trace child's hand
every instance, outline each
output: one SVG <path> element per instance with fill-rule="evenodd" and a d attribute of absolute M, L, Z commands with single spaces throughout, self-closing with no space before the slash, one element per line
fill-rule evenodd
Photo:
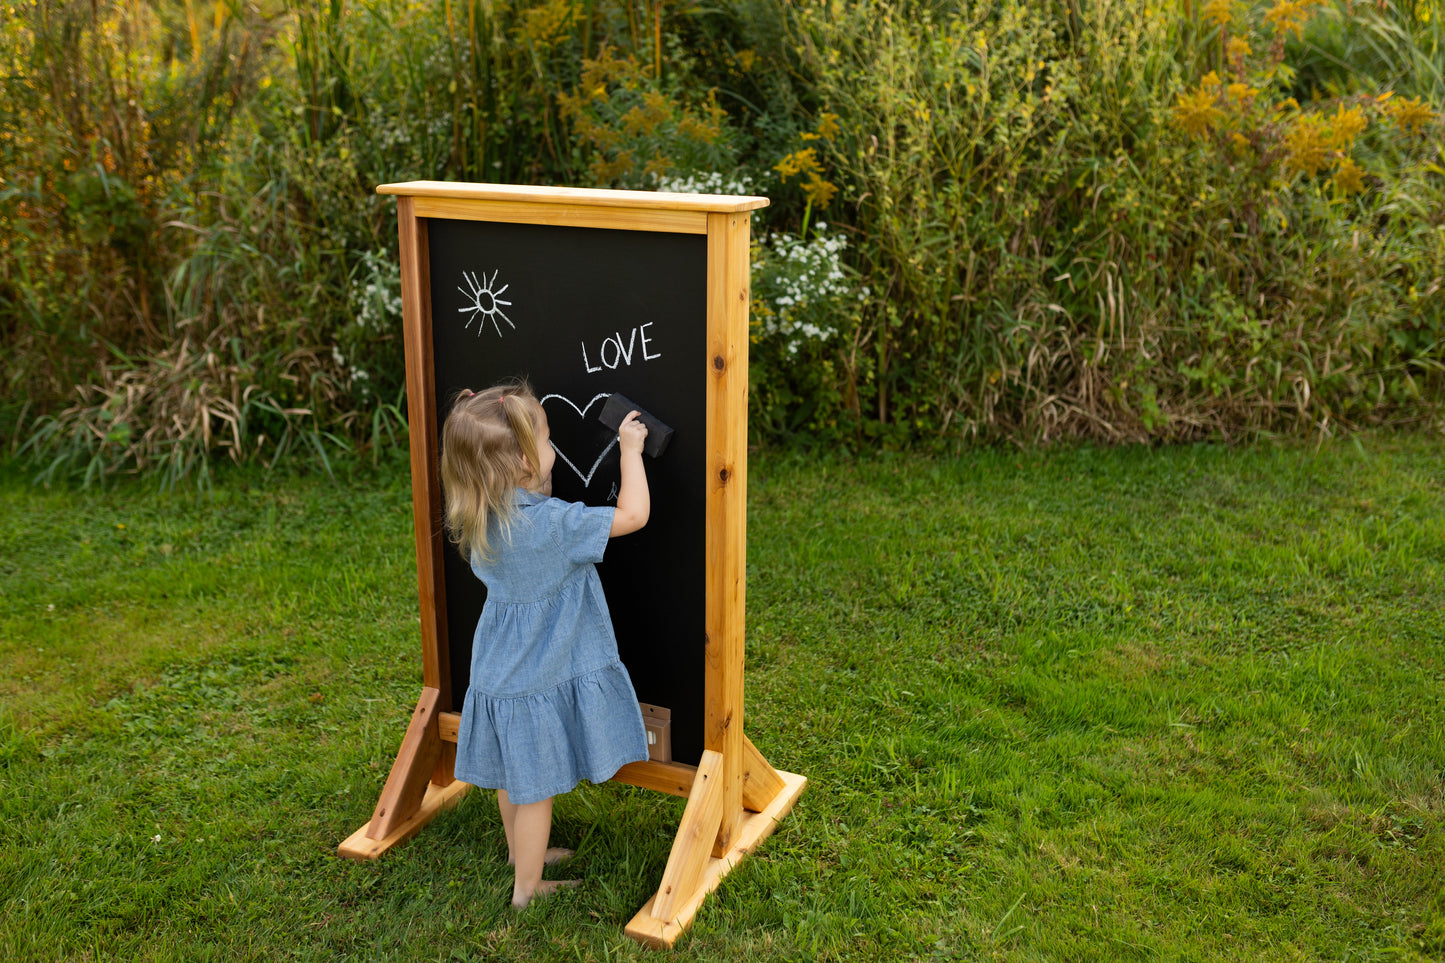
<path fill-rule="evenodd" d="M 644 424 L 637 420 L 640 412 L 634 410 L 628 414 L 619 427 L 618 437 L 622 451 L 629 452 L 642 453 L 648 430 Z"/>

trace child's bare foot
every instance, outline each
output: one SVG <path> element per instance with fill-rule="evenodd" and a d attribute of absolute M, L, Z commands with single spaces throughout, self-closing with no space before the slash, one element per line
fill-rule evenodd
<path fill-rule="evenodd" d="M 550 847 L 545 852 L 543 861 L 545 866 L 551 866 L 559 864 L 568 860 L 575 856 L 575 851 L 571 849 L 562 847 Z M 509 855 L 508 865 L 515 865 L 515 858 Z"/>
<path fill-rule="evenodd" d="M 519 910 L 525 908 L 533 900 L 545 897 L 561 889 L 568 888 L 575 888 L 581 885 L 581 880 L 552 880 L 550 881 L 541 881 L 533 892 L 529 894 L 520 894 L 514 889 L 512 904 L 513 908 Z"/>

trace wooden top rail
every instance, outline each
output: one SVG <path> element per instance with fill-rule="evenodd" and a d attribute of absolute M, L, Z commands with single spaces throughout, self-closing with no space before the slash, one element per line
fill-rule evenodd
<path fill-rule="evenodd" d="M 771 202 L 767 197 L 610 190 L 560 187 L 427 181 L 413 181 L 378 186 L 375 192 L 382 194 L 538 204 L 585 205 L 600 207 L 719 213 L 739 213 L 767 207 Z"/>

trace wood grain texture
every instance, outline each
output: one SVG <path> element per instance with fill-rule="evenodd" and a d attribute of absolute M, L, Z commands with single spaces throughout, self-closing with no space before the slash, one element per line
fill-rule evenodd
<path fill-rule="evenodd" d="M 703 870 L 696 891 L 668 915 L 659 915 L 656 897 L 643 906 L 626 927 L 626 935 L 655 948 L 670 949 L 688 928 L 707 895 L 717 888 L 726 874 L 774 832 L 782 818 L 791 810 L 808 783 L 806 777 L 786 772 L 779 772 L 785 786 L 763 812 L 748 814 L 741 823 L 734 848 L 721 858 L 710 858 Z"/>
<path fill-rule="evenodd" d="M 711 855 L 712 846 L 723 811 L 724 802 L 720 780 L 724 760 L 718 752 L 704 750 L 671 852 L 657 893 L 653 902 L 655 914 L 659 919 L 671 919 L 698 891 L 703 872 Z"/>
<path fill-rule="evenodd" d="M 646 760 L 625 765 L 614 776 L 612 780 L 623 783 L 686 798 L 690 795 L 696 776 L 696 767 L 680 763 Z"/>
<path fill-rule="evenodd" d="M 440 695 L 437 689 L 425 686 L 403 738 L 402 744 L 379 799 L 366 835 L 373 840 L 384 839 L 415 815 L 427 790 L 431 775 L 442 749 L 438 728 L 437 711 Z"/>
<path fill-rule="evenodd" d="M 373 839 L 366 835 L 371 823 L 364 825 L 338 847 L 338 854 L 345 858 L 359 860 L 377 859 L 392 848 L 412 838 L 441 813 L 454 807 L 472 787 L 464 782 L 455 781 L 444 787 L 429 785 L 419 808 L 412 817 L 396 827 L 390 834 L 381 839 Z"/>
<path fill-rule="evenodd" d="M 728 851 L 742 815 L 742 775 L 744 752 L 743 686 L 745 613 L 748 332 L 748 272 L 749 214 L 709 214 L 707 403 L 709 467 L 706 533 L 707 570 L 704 747 L 721 753 L 725 764 L 722 774 L 723 815 L 714 847 L 714 857 Z"/>
<path fill-rule="evenodd" d="M 750 812 L 760 812 L 765 810 L 785 787 L 783 778 L 762 755 L 746 735 L 743 740 L 745 752 L 743 766 L 743 807 Z"/>
<path fill-rule="evenodd" d="M 702 234 L 708 229 L 706 211 L 610 208 L 570 204 L 544 204 L 507 200 L 481 200 L 445 197 L 418 197 L 416 201 L 417 214 L 422 217 L 634 231 L 651 231 L 669 233 Z"/>
<path fill-rule="evenodd" d="M 450 198 L 478 201 L 503 201 L 542 205 L 567 205 L 640 210 L 666 210 L 704 212 L 744 212 L 767 207 L 770 203 L 769 198 L 754 196 L 716 195 L 479 183 L 423 181 L 379 185 L 376 193 L 415 197 Z"/>
<path fill-rule="evenodd" d="M 416 218 L 413 198 L 398 198 L 404 341 L 414 522 L 424 685 L 440 692 L 439 712 L 451 709 L 452 688 L 445 618 L 445 584 L 442 572 L 444 543 L 438 457 L 432 348 L 429 257 L 425 221 Z"/>

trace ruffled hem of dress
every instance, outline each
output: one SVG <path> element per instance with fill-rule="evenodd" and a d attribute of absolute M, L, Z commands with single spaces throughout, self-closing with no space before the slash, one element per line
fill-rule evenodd
<path fill-rule="evenodd" d="M 636 697 L 625 668 L 616 661 L 546 689 L 520 696 L 492 697 L 471 689 L 467 693 L 459 729 L 456 778 L 484 788 L 505 789 L 511 801 L 521 806 L 569 791 L 584 779 L 595 783 L 609 780 L 623 765 L 647 759 L 646 735 Z"/>

